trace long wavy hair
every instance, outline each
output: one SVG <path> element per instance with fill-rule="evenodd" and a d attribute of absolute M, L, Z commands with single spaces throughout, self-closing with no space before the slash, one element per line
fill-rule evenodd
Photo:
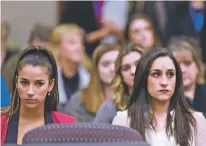
<path fill-rule="evenodd" d="M 105 101 L 106 97 L 104 92 L 103 83 L 100 78 L 98 68 L 99 61 L 102 56 L 106 53 L 111 51 L 115 51 L 115 50 L 119 51 L 121 48 L 119 45 L 115 44 L 100 44 L 95 50 L 92 57 L 93 67 L 93 68 L 90 73 L 91 74 L 91 78 L 87 88 L 83 89 L 81 93 L 81 101 L 84 106 L 85 106 L 86 110 L 90 112 L 95 114 L 98 110 L 102 103 Z"/>
<path fill-rule="evenodd" d="M 3 109 L 0 111 L 3 111 L 2 114 L 9 114 L 9 116 L 11 116 L 17 112 L 18 110 L 19 112 L 21 101 L 20 103 L 20 98 L 18 92 L 18 90 L 15 85 L 16 85 L 17 80 L 19 73 L 21 70 L 23 66 L 27 65 L 40 66 L 44 66 L 48 68 L 49 78 L 50 82 L 52 80 L 54 80 L 54 86 L 51 92 L 50 91 L 50 96 L 47 95 L 45 101 L 45 112 L 57 111 L 57 108 L 59 100 L 59 95 L 57 83 L 58 83 L 57 72 L 57 67 L 55 59 L 51 53 L 46 49 L 40 46 L 31 46 L 26 49 L 21 53 L 18 62 L 17 60 L 17 64 L 13 78 L 13 82 L 12 97 L 10 106 L 7 107 L 7 109 Z"/>
<path fill-rule="evenodd" d="M 147 82 L 150 69 L 152 64 L 156 59 L 160 57 L 167 56 L 172 60 L 176 69 L 176 85 L 174 93 L 170 99 L 170 103 L 168 109 L 166 123 L 166 132 L 167 136 L 174 136 L 177 143 L 181 146 L 189 146 L 189 142 L 192 138 L 192 132 L 193 128 L 196 129 L 196 122 L 192 114 L 192 110 L 187 103 L 185 97 L 184 98 L 182 73 L 180 68 L 172 53 L 168 49 L 164 48 L 153 48 L 146 53 L 140 60 L 139 64 L 137 66 L 135 74 L 135 80 L 133 89 L 133 93 L 131 97 L 130 103 L 128 107 L 128 114 L 131 119 L 130 126 L 135 129 L 138 130 L 146 142 L 145 132 L 147 127 L 148 128 L 150 124 L 155 130 L 155 124 L 152 122 L 156 121 L 155 117 L 153 112 L 149 112 L 150 110 L 154 111 L 153 99 L 148 92 L 148 87 Z M 170 115 L 172 110 L 174 114 Z M 174 126 L 173 124 L 174 121 Z"/>
<path fill-rule="evenodd" d="M 129 99 L 129 91 L 128 87 L 123 80 L 121 72 L 121 66 L 123 57 L 124 57 L 130 53 L 133 52 L 137 52 L 142 55 L 143 55 L 143 48 L 141 46 L 133 44 L 134 43 L 128 43 L 130 44 L 125 44 L 123 48 L 120 52 L 115 63 L 115 76 L 113 80 L 112 81 L 111 86 L 113 95 L 114 103 L 118 109 L 123 110 L 127 107 Z"/>

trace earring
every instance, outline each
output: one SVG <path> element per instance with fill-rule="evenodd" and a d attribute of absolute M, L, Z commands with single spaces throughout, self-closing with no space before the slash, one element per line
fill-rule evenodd
<path fill-rule="evenodd" d="M 48 94 L 49 97 L 51 95 L 49 91 Z"/>

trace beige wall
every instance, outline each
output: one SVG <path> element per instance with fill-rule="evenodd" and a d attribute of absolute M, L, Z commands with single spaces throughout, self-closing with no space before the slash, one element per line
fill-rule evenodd
<path fill-rule="evenodd" d="M 52 26 L 56 25 L 57 21 L 57 2 L 55 1 L 2 1 L 1 4 L 1 20 L 5 20 L 9 22 L 11 24 L 12 30 L 11 37 L 17 41 L 22 49 L 23 49 L 27 46 L 27 42 L 30 30 L 35 23 L 41 23 L 45 25 L 49 25 Z"/>

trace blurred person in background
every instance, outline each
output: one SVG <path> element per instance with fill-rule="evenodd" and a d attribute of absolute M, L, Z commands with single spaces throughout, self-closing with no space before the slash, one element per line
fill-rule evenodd
<path fill-rule="evenodd" d="M 173 25 L 173 17 L 177 15 L 178 15 L 175 11 L 175 4 L 178 2 L 172 1 L 129 1 L 129 18 L 135 14 L 141 13 L 149 17 L 153 23 L 155 31 L 158 35 L 161 41 L 162 46 L 165 46 L 167 43 L 170 37 L 168 34 L 168 33 L 170 30 L 170 25 Z"/>
<path fill-rule="evenodd" d="M 126 106 L 127 107 L 130 96 L 131 95 L 134 82 L 134 78 L 136 67 L 143 53 L 143 48 L 137 45 L 131 43 L 126 45 L 125 45 L 120 52 L 115 63 L 115 76 L 111 84 L 111 89 L 112 91 L 111 98 L 107 99 L 100 107 L 93 122 L 96 123 L 102 123 L 111 124 L 113 120 L 113 119 L 116 115 L 117 111 L 120 111 L 125 110 Z"/>
<path fill-rule="evenodd" d="M 182 36 L 180 37 L 176 37 L 172 38 L 168 45 L 168 49 L 171 50 L 179 64 L 181 68 L 183 77 L 184 93 L 185 96 L 189 104 L 196 110 L 201 112 L 206 113 L 206 105 L 205 107 L 206 101 L 206 88 L 205 79 L 204 77 L 205 73 L 204 66 L 201 59 L 201 52 L 198 43 L 193 39 L 189 37 Z"/>
<path fill-rule="evenodd" d="M 86 46 L 86 51 L 88 56 L 91 57 L 94 50 L 100 43 L 101 42 L 112 43 L 116 43 L 123 38 L 123 30 L 127 21 L 128 5 L 127 1 L 66 1 L 64 2 L 59 2 L 60 6 L 60 23 L 75 23 L 81 27 L 83 28 L 87 35 L 85 38 Z"/>
<path fill-rule="evenodd" d="M 52 28 L 52 27 L 44 25 L 37 23 L 32 28 L 29 35 L 28 44 L 30 46 L 41 46 L 46 48 L 49 49 L 49 36 L 51 32 Z M 2 69 L 2 75 L 5 81 L 10 93 L 11 94 L 13 86 L 12 80 L 17 63 L 17 61 L 19 58 L 19 53 L 17 53 L 10 58 L 5 65 L 4 69 Z"/>
<path fill-rule="evenodd" d="M 51 33 L 52 29 L 52 27 L 40 24 L 35 24 L 32 29 L 29 36 L 28 44 L 31 46 L 41 46 L 47 49 L 50 49 L 49 37 Z"/>
<path fill-rule="evenodd" d="M 101 104 L 107 99 L 112 98 L 110 84 L 115 75 L 115 62 L 119 53 L 121 47 L 115 44 L 102 44 L 96 48 L 93 55 L 92 59 L 93 63 L 94 66 L 92 71 L 91 72 L 91 79 L 88 86 L 74 94 L 71 98 L 71 102 L 67 103 L 66 108 L 65 106 L 64 112 L 75 117 L 76 118 L 78 122 L 91 122 L 94 120 L 96 113 L 98 110 Z"/>
<path fill-rule="evenodd" d="M 1 74 L 3 70 L 4 70 L 5 66 L 9 59 L 13 57 L 13 56 L 19 52 L 19 49 L 15 48 L 16 49 L 12 48 L 14 49 L 9 48 L 8 43 L 8 38 L 10 34 L 11 30 L 9 23 L 5 21 L 2 21 L 1 24 Z"/>
<path fill-rule="evenodd" d="M 58 85 L 60 98 L 59 99 L 59 105 L 58 109 L 59 111 L 63 111 L 65 104 L 69 102 L 72 95 L 77 91 L 87 86 L 88 84 L 90 79 L 90 75 L 88 71 L 91 69 L 91 63 L 88 57 L 86 56 L 84 44 L 84 40 L 83 38 L 85 34 L 82 28 L 81 28 L 75 24 L 60 24 L 53 29 L 50 38 L 50 49 L 54 56 L 55 56 L 58 66 Z"/>
<path fill-rule="evenodd" d="M 174 21 L 171 29 L 170 36 L 179 36 L 183 35 L 185 36 L 189 36 L 197 40 L 201 49 L 202 53 L 202 58 L 204 63 L 206 64 L 206 40 L 205 42 L 206 34 L 206 2 L 204 1 L 181 1 L 183 2 L 178 2 L 175 7 L 176 7 L 176 13 L 178 14 L 173 21 Z"/>
<path fill-rule="evenodd" d="M 160 46 L 161 44 L 159 38 L 156 33 L 152 22 L 150 19 L 150 18 L 143 14 L 136 14 L 132 16 L 128 22 L 125 31 L 125 39 L 127 42 L 131 42 L 135 44 L 140 45 L 144 48 L 144 51 L 148 51 L 150 49 L 154 47 Z"/>
<path fill-rule="evenodd" d="M 59 112 L 57 112 L 57 108 L 59 99 L 59 95 L 57 81 L 57 65 L 54 56 L 48 50 L 43 47 L 39 46 L 31 46 L 24 50 L 20 55 L 15 69 L 15 73 L 13 77 L 13 84 L 11 104 L 5 109 L 1 110 L 1 145 L 8 144 L 13 144 L 22 145 L 22 141 L 25 134 L 26 133 L 31 130 L 48 124 L 67 124 L 76 122 L 75 118 Z"/>

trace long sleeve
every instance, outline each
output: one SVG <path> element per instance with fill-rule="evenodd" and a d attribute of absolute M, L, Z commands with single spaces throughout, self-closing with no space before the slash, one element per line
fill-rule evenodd
<path fill-rule="evenodd" d="M 116 106 L 114 104 L 112 99 L 109 99 L 105 101 L 100 107 L 93 122 L 94 123 L 100 123 L 111 124 L 113 120 L 116 115 L 117 111 Z"/>

